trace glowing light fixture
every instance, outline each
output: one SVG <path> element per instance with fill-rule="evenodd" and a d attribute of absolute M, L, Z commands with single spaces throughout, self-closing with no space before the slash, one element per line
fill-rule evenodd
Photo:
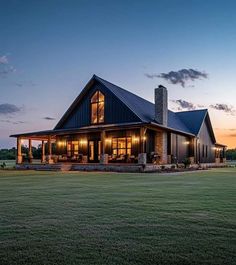
<path fill-rule="evenodd" d="M 139 138 L 134 136 L 133 138 L 132 136 L 132 141 L 134 142 L 138 142 L 139 140 Z"/>
<path fill-rule="evenodd" d="M 86 140 L 88 139 L 82 139 L 79 141 L 81 145 L 86 145 L 88 141 Z"/>

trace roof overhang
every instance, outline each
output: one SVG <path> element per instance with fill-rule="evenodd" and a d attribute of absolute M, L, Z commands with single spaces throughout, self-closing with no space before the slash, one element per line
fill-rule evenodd
<path fill-rule="evenodd" d="M 215 147 L 223 148 L 227 148 L 227 145 L 222 144 L 218 143 L 215 143 Z"/>
<path fill-rule="evenodd" d="M 106 131 L 117 130 L 126 129 L 130 127 L 135 128 L 139 128 L 144 123 L 140 122 L 135 122 L 131 123 L 126 123 L 114 124 L 98 125 L 94 125 L 82 127 L 81 128 L 61 129 L 49 130 L 32 132 L 10 135 L 10 137 L 15 137 L 15 138 L 19 137 L 23 139 L 43 140 L 47 140 L 49 136 L 53 138 L 53 137 L 65 135 L 76 134 L 94 132 L 100 132 L 106 130 Z"/>
<path fill-rule="evenodd" d="M 166 131 L 178 133 L 186 136 L 192 137 L 196 137 L 194 134 L 185 132 L 180 130 L 177 130 L 173 128 L 169 127 L 153 122 L 149 123 L 149 124 L 157 128 L 159 128 L 163 130 L 168 130 Z"/>

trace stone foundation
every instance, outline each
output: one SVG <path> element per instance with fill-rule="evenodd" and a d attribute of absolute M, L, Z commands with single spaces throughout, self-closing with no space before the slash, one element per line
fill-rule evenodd
<path fill-rule="evenodd" d="M 108 154 L 101 154 L 100 163 L 103 164 L 108 164 Z"/>
<path fill-rule="evenodd" d="M 147 161 L 147 154 L 145 153 L 140 153 L 138 156 L 138 164 L 141 165 L 146 165 Z"/>
<path fill-rule="evenodd" d="M 193 164 L 194 164 L 194 157 L 189 157 L 190 163 Z"/>

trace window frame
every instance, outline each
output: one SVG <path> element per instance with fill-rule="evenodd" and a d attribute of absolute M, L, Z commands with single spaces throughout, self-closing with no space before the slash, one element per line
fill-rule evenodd
<path fill-rule="evenodd" d="M 123 137 L 114 137 L 112 138 L 112 142 L 111 147 L 112 155 L 115 155 L 118 156 L 122 154 L 119 154 L 119 150 L 125 150 L 124 156 L 125 155 L 132 155 L 132 137 L 130 136 L 127 136 Z M 125 147 L 119 148 L 119 139 L 125 139 Z M 115 146 L 114 148 L 113 146 L 113 142 L 116 141 Z M 130 147 L 127 146 L 129 146 L 128 144 L 130 143 Z M 115 153 L 114 151 L 115 149 Z"/>
<path fill-rule="evenodd" d="M 105 96 L 100 90 L 96 90 L 93 94 L 90 99 L 90 123 L 93 124 L 103 124 L 105 121 Z M 101 121 L 99 121 L 102 115 L 99 112 L 99 106 L 102 102 L 103 104 L 103 120 Z M 95 106 L 96 114 L 96 119 L 93 119 L 93 113 L 94 115 L 93 106 Z M 103 99 L 103 100 L 100 99 L 100 95 L 102 95 Z M 94 102 L 94 96 L 96 96 L 97 97 Z M 96 122 L 93 122 L 93 120 L 96 120 Z"/>

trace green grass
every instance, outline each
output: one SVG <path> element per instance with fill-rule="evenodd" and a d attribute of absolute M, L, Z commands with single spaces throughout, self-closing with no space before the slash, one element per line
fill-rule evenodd
<path fill-rule="evenodd" d="M 15 161 L 16 160 L 0 160 L 0 167 L 4 162 L 6 164 L 6 168 L 14 168 L 16 164 Z"/>
<path fill-rule="evenodd" d="M 98 264 L 130 264 L 151 265 L 158 264 L 175 265 L 236 264 L 236 168 L 226 168 L 193 173 L 169 175 L 147 174 L 89 173 L 69 173 L 22 171 L 0 171 L 0 265 L 13 265 L 74 264 L 87 265 Z"/>

